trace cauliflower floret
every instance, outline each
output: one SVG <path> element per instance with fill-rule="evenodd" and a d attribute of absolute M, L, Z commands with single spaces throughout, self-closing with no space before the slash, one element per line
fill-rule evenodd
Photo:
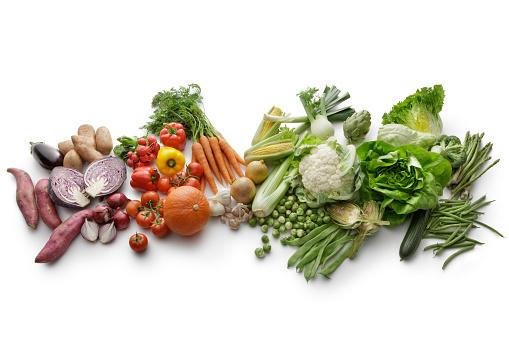
<path fill-rule="evenodd" d="M 318 192 L 323 191 L 328 193 L 333 192 L 338 192 L 340 189 L 341 183 L 340 160 L 335 149 L 325 143 L 317 146 L 311 150 L 309 155 L 304 156 L 301 160 L 299 166 L 299 171 L 302 177 L 302 181 L 303 185 L 314 198 Z"/>

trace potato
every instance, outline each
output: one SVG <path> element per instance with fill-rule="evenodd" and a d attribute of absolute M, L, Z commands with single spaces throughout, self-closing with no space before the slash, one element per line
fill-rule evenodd
<path fill-rule="evenodd" d="M 95 149 L 96 149 L 96 145 L 95 130 L 92 125 L 87 124 L 86 124 L 79 126 L 77 135 L 80 136 L 87 138 L 87 142 Z"/>
<path fill-rule="evenodd" d="M 59 143 L 58 146 L 59 151 L 63 154 L 66 155 L 69 151 L 74 149 L 74 146 L 72 140 L 67 140 Z"/>
<path fill-rule="evenodd" d="M 63 166 L 75 169 L 79 171 L 82 171 L 83 167 L 83 161 L 78 153 L 73 149 L 72 148 L 64 157 L 63 162 Z"/>
<path fill-rule="evenodd" d="M 28 173 L 20 169 L 14 168 L 8 168 L 7 171 L 15 177 L 17 185 L 16 194 L 16 200 L 19 208 L 28 226 L 34 228 L 38 225 L 39 215 L 36 203 L 35 191 L 32 179 Z"/>
<path fill-rule="evenodd" d="M 88 143 L 85 141 L 83 136 L 78 136 L 74 135 L 70 138 L 73 142 L 75 151 L 76 151 L 83 160 L 88 162 L 89 163 L 93 162 L 95 160 L 99 159 L 103 157 L 104 156 Z"/>
<path fill-rule="evenodd" d="M 93 211 L 89 209 L 85 209 L 75 213 L 57 227 L 52 233 L 47 243 L 39 253 L 35 259 L 35 263 L 44 263 L 51 262 L 59 258 L 66 250 L 72 241 L 80 232 L 85 220 L 93 217 Z"/>
<path fill-rule="evenodd" d="M 104 155 L 106 155 L 110 154 L 113 148 L 113 143 L 110 132 L 109 131 L 107 127 L 103 126 L 102 126 L 97 129 L 95 136 L 96 140 L 97 150 Z"/>
<path fill-rule="evenodd" d="M 54 229 L 58 227 L 62 222 L 57 212 L 56 207 L 49 195 L 48 190 L 48 179 L 40 179 L 35 186 L 35 192 L 37 203 L 37 207 L 39 211 L 42 220 L 49 228 Z"/>

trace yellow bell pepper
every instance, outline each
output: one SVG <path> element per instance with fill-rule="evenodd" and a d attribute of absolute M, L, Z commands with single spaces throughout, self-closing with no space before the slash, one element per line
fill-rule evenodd
<path fill-rule="evenodd" d="M 156 165 L 160 173 L 167 176 L 171 177 L 185 167 L 185 158 L 183 154 L 178 150 L 172 147 L 162 147 L 159 151 L 156 160 Z"/>

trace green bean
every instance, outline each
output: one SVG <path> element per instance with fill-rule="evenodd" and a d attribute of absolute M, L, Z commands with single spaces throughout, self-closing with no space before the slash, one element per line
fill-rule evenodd
<path fill-rule="evenodd" d="M 320 271 L 320 274 L 324 275 L 325 277 L 329 278 L 328 275 L 329 275 L 337 269 L 348 256 L 349 252 L 353 249 L 354 243 L 354 241 L 351 241 L 347 248 L 342 251 L 332 262 Z"/>
<path fill-rule="evenodd" d="M 492 227 L 484 223 L 479 221 L 474 221 L 478 224 L 492 231 L 498 235 L 502 237 L 505 237 L 502 234 Z"/>
<path fill-rule="evenodd" d="M 313 245 L 309 250 L 301 259 L 296 266 L 296 270 L 299 271 L 303 269 L 306 264 L 315 259 L 318 253 L 321 246 L 320 242 L 316 243 L 318 244 Z"/>
<path fill-rule="evenodd" d="M 463 227 L 468 225 L 471 223 L 457 223 L 453 224 L 447 224 L 440 226 L 439 226 L 432 228 L 429 229 L 430 232 L 435 232 L 439 231 L 446 230 L 453 227 Z"/>
<path fill-rule="evenodd" d="M 476 245 L 472 245 L 467 247 L 466 247 L 459 250 L 454 253 L 446 259 L 442 267 L 442 269 L 446 269 L 445 268 L 449 263 L 450 261 L 459 255 L 474 248 L 475 246 Z"/>
<path fill-rule="evenodd" d="M 289 258 L 288 263 L 288 267 L 290 267 L 294 265 L 297 261 L 299 259 L 309 251 L 309 250 L 314 244 L 323 239 L 332 233 L 339 229 L 339 225 L 331 224 L 330 227 L 329 227 L 305 243 Z M 310 233 L 311 234 L 314 230 Z M 302 237 L 305 238 L 306 236 Z"/>
<path fill-rule="evenodd" d="M 288 242 L 288 245 L 295 246 L 300 246 L 302 245 L 329 227 L 330 226 L 336 225 L 332 223 L 330 224 L 323 225 L 321 226 L 316 228 L 311 232 L 305 236 L 301 238 L 296 238 L 295 240 L 291 241 Z"/>
<path fill-rule="evenodd" d="M 322 267 L 322 270 L 325 266 L 326 262 L 340 252 L 343 247 L 350 241 L 354 240 L 357 236 L 357 234 L 348 234 L 330 244 L 324 253 L 323 259 L 321 263 Z"/>
<path fill-rule="evenodd" d="M 469 241 L 466 242 L 465 242 L 454 244 L 447 247 L 450 248 L 458 248 L 474 245 L 476 244 Z M 422 250 L 424 251 L 435 248 L 442 247 L 442 243 L 438 243 L 436 244 L 432 244 L 427 246 Z"/>
<path fill-rule="evenodd" d="M 472 224 L 471 224 L 465 228 L 465 230 L 457 236 L 456 235 L 457 232 L 451 235 L 452 239 L 449 239 L 444 242 L 442 248 L 437 250 L 436 254 L 438 255 L 444 248 L 449 247 L 452 245 L 453 245 L 459 241 L 459 240 L 463 239 L 470 229 Z M 458 232 L 460 229 L 461 228 L 457 228 Z"/>
<path fill-rule="evenodd" d="M 309 264 L 304 267 L 304 276 L 307 282 L 308 281 L 312 278 L 313 265 L 314 267 L 316 260 L 316 259 L 313 259 Z"/>

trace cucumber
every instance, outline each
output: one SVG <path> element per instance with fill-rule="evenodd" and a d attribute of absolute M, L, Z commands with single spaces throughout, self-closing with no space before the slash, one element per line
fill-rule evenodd
<path fill-rule="evenodd" d="M 418 247 L 426 229 L 427 224 L 431 214 L 431 209 L 426 210 L 420 210 L 416 211 L 413 215 L 408 229 L 400 246 L 399 254 L 401 260 L 407 259 L 409 257 L 415 252 Z"/>

